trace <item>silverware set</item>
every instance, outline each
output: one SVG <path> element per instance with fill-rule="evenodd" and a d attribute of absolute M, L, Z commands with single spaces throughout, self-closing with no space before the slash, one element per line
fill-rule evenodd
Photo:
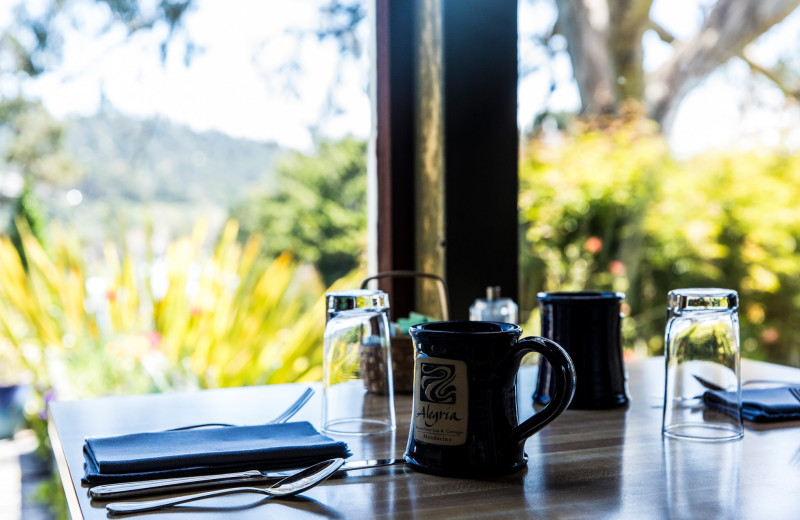
<path fill-rule="evenodd" d="M 157 510 L 194 501 L 233 494 L 250 493 L 261 494 L 270 497 L 283 497 L 295 495 L 319 484 L 335 473 L 344 464 L 344 459 L 338 458 L 322 462 L 300 471 L 281 480 L 269 488 L 240 487 L 168 498 L 138 502 L 123 502 L 111 503 L 106 506 L 107 511 L 112 515 L 136 513 Z"/>
<path fill-rule="evenodd" d="M 89 495 L 96 500 L 104 500 L 128 497 L 144 496 L 159 493 L 173 493 L 207 487 L 246 483 L 273 483 L 292 476 L 295 470 L 285 471 L 262 471 L 254 470 L 232 473 L 140 481 L 98 485 L 89 489 Z M 340 475 L 350 471 L 382 467 L 403 463 L 403 459 L 377 459 L 371 460 L 355 461 L 344 463 L 335 469 L 333 473 Z"/>
<path fill-rule="evenodd" d="M 344 459 L 338 458 L 321 462 L 310 467 L 278 471 L 264 471 L 254 470 L 230 473 L 104 484 L 92 487 L 87 491 L 93 500 L 106 500 L 146 496 L 155 494 L 178 493 L 209 487 L 221 487 L 237 484 L 271 484 L 269 488 L 253 487 L 234 487 L 161 499 L 127 502 L 113 502 L 106 505 L 106 509 L 110 515 L 121 515 L 162 509 L 194 501 L 233 494 L 250 493 L 265 495 L 269 498 L 295 495 L 313 487 L 334 475 L 342 475 L 350 471 L 390 466 L 403 463 L 403 459 L 379 459 L 345 462 Z M 267 424 L 274 424 L 286 422 L 298 412 L 312 397 L 314 390 L 309 388 L 283 412 Z M 174 431 L 215 426 L 234 426 L 226 423 L 205 423 L 170 429 Z"/>

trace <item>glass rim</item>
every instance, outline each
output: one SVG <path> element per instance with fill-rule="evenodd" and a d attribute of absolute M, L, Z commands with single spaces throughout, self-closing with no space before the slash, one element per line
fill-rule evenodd
<path fill-rule="evenodd" d="M 383 434 L 396 431 L 397 427 L 395 419 L 390 418 L 346 417 L 344 418 L 330 419 L 322 426 L 321 431 L 324 433 L 346 436 L 357 436 L 361 437 L 366 436 Z M 361 425 L 362 429 L 353 429 L 343 428 L 342 425 L 349 425 L 357 428 Z"/>
<path fill-rule="evenodd" d="M 668 291 L 668 308 L 673 311 L 713 311 L 722 310 L 731 311 L 738 310 L 739 305 L 738 294 L 735 290 L 720 288 L 685 288 Z"/>
<path fill-rule="evenodd" d="M 502 322 L 488 321 L 453 320 L 455 321 L 439 321 L 422 323 L 412 326 L 409 330 L 412 336 L 427 335 L 431 334 L 440 335 L 460 335 L 471 336 L 478 335 L 482 336 L 489 335 L 501 335 L 505 334 L 520 335 L 522 331 L 521 327 L 516 324 Z"/>
<path fill-rule="evenodd" d="M 734 441 L 742 439 L 744 434 L 743 427 L 741 423 L 737 425 L 721 423 L 697 423 L 677 423 L 662 426 L 662 437 L 671 439 L 709 443 L 718 443 Z M 683 430 L 691 430 L 694 432 L 702 432 L 705 434 L 697 433 L 682 433 Z"/>
<path fill-rule="evenodd" d="M 325 294 L 327 311 L 330 313 L 356 309 L 385 309 L 389 308 L 389 296 L 385 291 L 369 289 L 354 289 L 350 290 L 344 290 L 330 291 Z"/>
<path fill-rule="evenodd" d="M 336 319 L 341 321 L 345 321 L 369 319 L 382 316 L 385 314 L 386 308 L 382 307 L 360 307 L 352 309 L 347 309 L 335 312 L 330 319 Z"/>
<path fill-rule="evenodd" d="M 564 291 L 542 292 L 537 293 L 537 299 L 541 302 L 555 301 L 562 302 L 603 301 L 606 300 L 613 300 L 620 301 L 625 299 L 625 293 L 616 291 L 599 291 L 584 290 L 580 291 Z"/>

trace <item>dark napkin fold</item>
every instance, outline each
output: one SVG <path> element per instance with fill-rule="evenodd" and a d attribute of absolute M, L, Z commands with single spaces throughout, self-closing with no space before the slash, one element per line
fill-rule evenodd
<path fill-rule="evenodd" d="M 742 404 L 742 415 L 744 419 L 755 422 L 765 422 L 789 420 L 800 420 L 800 401 L 789 388 L 799 388 L 795 387 L 780 386 L 782 387 L 745 389 L 741 390 Z M 730 414 L 736 407 L 736 392 L 714 391 L 710 390 L 704 393 L 704 403 L 711 408 Z"/>
<path fill-rule="evenodd" d="M 346 444 L 319 433 L 309 422 L 288 423 L 139 433 L 110 437 L 87 438 L 84 444 L 85 474 L 82 481 L 86 484 L 96 484 L 250 470 L 270 470 L 300 467 L 333 458 L 347 458 L 350 454 Z"/>

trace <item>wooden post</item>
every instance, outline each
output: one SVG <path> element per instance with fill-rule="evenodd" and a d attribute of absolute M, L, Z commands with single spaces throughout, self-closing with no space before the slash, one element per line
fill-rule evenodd
<path fill-rule="evenodd" d="M 501 285 L 504 295 L 518 299 L 518 134 L 516 118 L 517 90 L 517 0 L 376 0 L 377 74 L 378 270 L 409 269 L 422 270 L 444 276 L 450 289 L 451 317 L 466 320 L 471 301 L 484 295 L 487 285 Z M 412 291 L 403 296 L 422 312 L 437 308 L 426 290 L 415 299 Z M 400 313 L 400 299 L 395 295 L 393 304 Z"/>

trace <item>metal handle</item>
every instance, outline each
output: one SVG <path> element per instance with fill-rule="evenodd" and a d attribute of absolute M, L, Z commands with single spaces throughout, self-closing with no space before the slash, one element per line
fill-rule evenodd
<path fill-rule="evenodd" d="M 442 319 L 445 321 L 449 320 L 449 312 L 448 291 L 446 283 L 440 276 L 430 273 L 406 270 L 393 270 L 378 273 L 363 280 L 360 288 L 364 289 L 370 281 L 382 278 L 428 278 L 437 282 L 437 285 L 442 313 Z"/>

